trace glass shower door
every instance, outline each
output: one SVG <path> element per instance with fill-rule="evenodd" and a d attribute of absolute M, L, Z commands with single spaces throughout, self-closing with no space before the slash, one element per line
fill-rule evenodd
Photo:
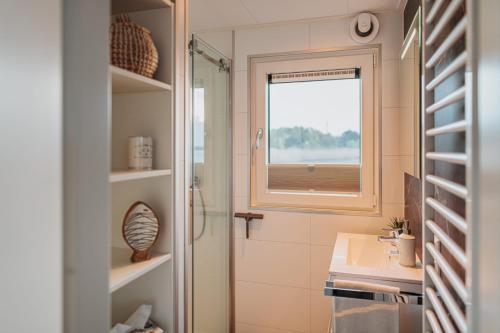
<path fill-rule="evenodd" d="M 231 183 L 230 109 L 229 107 L 230 89 L 229 60 L 197 37 L 193 37 L 191 44 L 191 126 L 191 223 L 189 237 L 189 254 L 188 262 L 189 268 L 188 293 L 189 331 L 195 333 L 224 333 L 230 331 L 231 305 L 230 279 L 231 273 L 230 261 L 231 209 L 230 205 Z"/>

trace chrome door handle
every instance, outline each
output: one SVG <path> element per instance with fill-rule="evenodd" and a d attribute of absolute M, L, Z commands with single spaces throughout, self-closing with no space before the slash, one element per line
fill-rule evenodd
<path fill-rule="evenodd" d="M 263 130 L 264 129 L 260 128 L 257 130 L 255 144 L 255 148 L 256 150 L 260 148 L 261 141 L 263 136 Z"/>

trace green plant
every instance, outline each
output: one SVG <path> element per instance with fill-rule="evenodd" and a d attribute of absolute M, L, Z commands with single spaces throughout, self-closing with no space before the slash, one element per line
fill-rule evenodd
<path fill-rule="evenodd" d="M 394 230 L 399 230 L 403 229 L 404 225 L 409 221 L 402 217 L 393 217 L 392 216 L 391 221 L 388 225 L 388 227 Z"/>

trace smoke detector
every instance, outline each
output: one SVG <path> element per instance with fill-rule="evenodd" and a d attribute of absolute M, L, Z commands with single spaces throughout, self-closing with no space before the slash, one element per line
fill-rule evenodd
<path fill-rule="evenodd" d="M 374 40 L 378 33 L 379 29 L 379 22 L 376 16 L 370 13 L 361 13 L 356 16 L 352 19 L 350 26 L 350 30 L 351 38 L 355 41 L 363 44 L 368 43 Z"/>

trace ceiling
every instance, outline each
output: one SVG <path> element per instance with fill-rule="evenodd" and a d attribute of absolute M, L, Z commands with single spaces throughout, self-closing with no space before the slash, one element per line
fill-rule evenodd
<path fill-rule="evenodd" d="M 190 0 L 190 19 L 192 32 L 201 31 L 250 25 L 279 22 L 325 17 L 347 15 L 363 11 L 396 10 L 402 0 Z"/>

